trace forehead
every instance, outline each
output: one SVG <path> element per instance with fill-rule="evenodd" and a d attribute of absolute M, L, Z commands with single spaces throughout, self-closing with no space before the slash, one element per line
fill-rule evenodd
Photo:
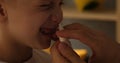
<path fill-rule="evenodd" d="M 58 3 L 64 0 L 5 0 L 8 6 L 16 7 L 16 5 L 20 5 L 24 6 L 29 5 L 27 6 L 31 5 L 35 5 L 43 3 L 47 3 L 51 2 Z"/>

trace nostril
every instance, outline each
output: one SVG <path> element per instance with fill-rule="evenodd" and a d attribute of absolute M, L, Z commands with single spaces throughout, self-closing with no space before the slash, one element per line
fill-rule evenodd
<path fill-rule="evenodd" d="M 52 18 L 52 22 L 53 21 L 57 22 L 58 20 L 59 19 L 55 16 L 53 16 Z"/>

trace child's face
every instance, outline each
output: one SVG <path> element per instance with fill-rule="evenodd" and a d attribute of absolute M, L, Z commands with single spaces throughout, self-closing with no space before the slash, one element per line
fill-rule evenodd
<path fill-rule="evenodd" d="M 21 43 L 31 47 L 36 48 L 45 48 L 49 47 L 51 41 L 51 37 L 49 36 L 53 35 L 53 32 L 54 34 L 58 26 L 58 24 L 62 21 L 62 17 L 61 2 L 63 1 L 59 0 L 17 0 L 17 1 L 12 8 L 12 6 L 6 6 L 8 18 L 8 28 L 13 38 L 18 39 L 16 40 L 20 40 L 17 42 L 23 42 Z M 42 31 L 42 32 L 40 31 L 41 29 Z M 45 33 L 42 33 L 43 32 Z"/>

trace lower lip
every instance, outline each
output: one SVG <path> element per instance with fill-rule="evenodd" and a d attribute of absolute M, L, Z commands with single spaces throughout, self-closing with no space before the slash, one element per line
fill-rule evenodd
<path fill-rule="evenodd" d="M 45 33 L 45 32 L 40 30 L 40 33 L 44 35 L 44 37 L 45 35 L 47 39 L 48 38 L 52 40 L 57 40 L 58 39 L 55 33 L 57 30 L 53 31 L 53 33 Z M 50 28 L 50 30 L 51 30 L 51 29 Z"/>
<path fill-rule="evenodd" d="M 42 35 L 46 37 L 48 39 L 52 39 L 52 36 L 54 35 L 50 34 L 46 35 L 48 34 L 43 34 L 42 32 Z"/>
<path fill-rule="evenodd" d="M 47 37 L 52 38 L 52 35 L 46 35 Z"/>
<path fill-rule="evenodd" d="M 51 34 L 47 35 L 43 35 L 47 37 L 45 38 L 48 38 L 50 40 L 56 41 L 60 39 L 54 34 L 49 35 Z"/>

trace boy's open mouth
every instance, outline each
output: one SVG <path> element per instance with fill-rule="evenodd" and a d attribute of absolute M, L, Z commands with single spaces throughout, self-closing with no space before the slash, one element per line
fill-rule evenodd
<path fill-rule="evenodd" d="M 58 41 L 58 37 L 56 35 L 56 31 L 58 31 L 58 27 L 56 28 L 40 28 L 40 32 L 44 35 L 50 37 L 51 39 L 56 41 L 57 39 Z"/>
<path fill-rule="evenodd" d="M 40 32 L 45 35 L 54 35 L 52 34 L 56 33 L 57 29 L 55 28 L 51 29 L 53 28 L 49 29 L 51 28 L 40 28 Z"/>

